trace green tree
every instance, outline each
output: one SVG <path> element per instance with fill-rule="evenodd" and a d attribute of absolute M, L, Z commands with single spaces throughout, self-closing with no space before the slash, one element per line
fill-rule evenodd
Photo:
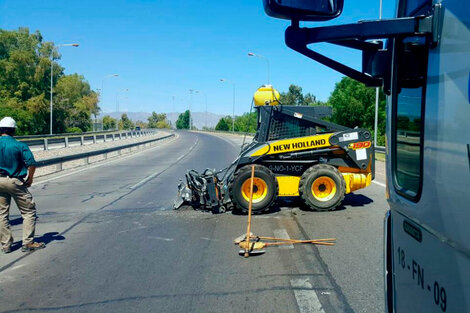
<path fill-rule="evenodd" d="M 53 132 L 64 132 L 67 128 L 78 127 L 84 131 L 90 129 L 90 115 L 98 112 L 97 101 L 97 94 L 90 90 L 88 83 L 84 81 L 83 77 L 76 74 L 71 79 L 63 74 L 63 68 L 55 61 L 60 59 L 60 55 L 52 42 L 44 42 L 40 32 L 30 33 L 28 28 L 19 28 L 18 30 L 10 31 L 0 29 L 0 113 L 4 115 L 9 114 L 17 120 L 18 127 L 17 134 L 43 134 L 49 132 L 49 107 L 51 70 L 51 59 L 54 63 L 52 76 L 54 92 L 53 98 L 54 102 Z M 77 94 L 81 96 L 73 96 Z"/>
<path fill-rule="evenodd" d="M 108 115 L 106 115 L 105 117 L 104 115 L 102 122 L 103 120 L 103 129 L 106 130 L 112 130 L 116 129 L 116 119 L 115 119 Z"/>
<path fill-rule="evenodd" d="M 244 132 L 254 133 L 256 132 L 257 124 L 257 114 L 256 112 L 253 112 L 249 113 L 245 113 L 241 116 L 237 116 L 235 119 L 235 131 Z"/>
<path fill-rule="evenodd" d="M 308 93 L 304 95 L 303 104 L 304 105 L 310 106 L 319 105 L 316 98 L 313 94 L 309 93 Z"/>
<path fill-rule="evenodd" d="M 128 117 L 126 113 L 124 113 L 121 115 L 121 119 L 119 121 L 119 129 L 122 130 L 129 130 L 134 128 L 134 124 Z"/>
<path fill-rule="evenodd" d="M 148 127 L 151 128 L 170 128 L 170 126 L 167 121 L 167 117 L 165 113 L 157 114 L 156 112 L 152 112 L 152 114 L 149 118 L 148 116 Z"/>
<path fill-rule="evenodd" d="M 53 43 L 42 42 L 42 35 L 38 32 L 31 34 L 27 28 L 20 28 L 16 31 L 0 30 L 0 107 L 17 120 L 18 126 L 17 134 L 34 134 L 45 133 L 49 131 L 49 107 L 47 101 L 50 91 L 50 58 L 59 59 L 60 55 L 53 48 Z M 63 68 L 54 63 L 54 83 L 62 74 Z"/>
<path fill-rule="evenodd" d="M 352 128 L 356 126 L 369 129 L 372 132 L 374 128 L 375 110 L 375 102 L 376 92 L 375 88 L 368 88 L 363 84 L 345 76 L 341 81 L 337 83 L 334 90 L 329 98 L 328 102 L 333 108 L 333 115 L 331 119 L 334 122 Z M 379 99 L 379 119 L 378 130 L 379 134 L 378 139 L 378 144 L 383 145 L 385 130 L 385 94 L 380 90 Z"/>
<path fill-rule="evenodd" d="M 179 115 L 177 120 L 176 123 L 176 128 L 179 129 L 189 129 L 190 118 L 190 114 L 189 110 L 186 110 L 185 112 Z"/>
<path fill-rule="evenodd" d="M 228 131 L 230 129 L 229 124 L 228 122 L 227 124 L 227 118 L 229 118 L 229 116 L 228 116 L 221 118 L 217 124 L 215 128 L 215 130 L 220 131 Z M 231 118 L 230 119 L 231 121 Z M 230 124 L 231 126 L 231 123 Z"/>
<path fill-rule="evenodd" d="M 291 84 L 287 93 L 281 93 L 280 100 L 283 105 L 294 105 L 298 106 L 300 105 L 304 105 L 304 97 L 302 93 L 302 88 L 299 86 L 292 84 Z"/>
<path fill-rule="evenodd" d="M 98 94 L 90 89 L 90 85 L 85 80 L 83 75 L 73 74 L 71 75 L 62 76 L 57 83 L 55 90 L 55 102 L 53 114 L 55 119 L 54 123 L 56 131 L 55 132 L 59 133 L 68 128 L 78 127 L 83 131 L 91 131 L 91 116 L 92 114 L 96 115 L 99 111 L 98 102 Z"/>
<path fill-rule="evenodd" d="M 158 122 L 157 121 L 156 128 L 161 129 L 170 129 L 171 127 L 171 126 L 166 119 Z"/>

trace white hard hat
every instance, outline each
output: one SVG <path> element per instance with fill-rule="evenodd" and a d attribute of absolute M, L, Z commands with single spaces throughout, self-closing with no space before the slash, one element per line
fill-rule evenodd
<path fill-rule="evenodd" d="M 10 117 L 4 117 L 4 118 L 0 120 L 0 128 L 16 128 L 16 123 L 14 119 Z"/>

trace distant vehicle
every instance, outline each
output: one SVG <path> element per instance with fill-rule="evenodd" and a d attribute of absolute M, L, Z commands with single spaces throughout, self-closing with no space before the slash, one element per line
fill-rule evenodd
<path fill-rule="evenodd" d="M 364 21 L 354 24 L 309 28 L 299 28 L 299 21 L 328 20 L 341 15 L 344 0 L 263 0 L 266 13 L 270 16 L 292 20 L 292 24 L 285 32 L 286 43 L 290 48 L 369 86 L 382 87 L 387 95 L 387 178 L 386 195 L 391 209 L 385 218 L 385 273 L 386 311 L 391 312 L 470 312 L 470 169 L 470 64 L 470 2 L 461 0 L 397 0 L 397 19 Z M 353 69 L 312 50 L 313 43 L 326 42 L 362 51 L 363 71 Z M 378 39 L 387 39 L 385 43 Z"/>
<path fill-rule="evenodd" d="M 141 131 L 141 127 L 140 126 L 136 126 L 135 129 L 135 131 Z"/>

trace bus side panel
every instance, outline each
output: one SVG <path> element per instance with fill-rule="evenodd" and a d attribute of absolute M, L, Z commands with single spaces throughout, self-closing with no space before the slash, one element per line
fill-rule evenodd
<path fill-rule="evenodd" d="M 470 312 L 470 285 L 468 281 L 470 274 L 470 259 L 443 242 L 435 236 L 395 211 L 392 211 L 392 226 L 394 289 L 395 301 L 395 313 L 410 312 Z"/>
<path fill-rule="evenodd" d="M 442 36 L 439 46 L 430 50 L 428 65 L 423 141 L 423 172 L 421 196 L 413 202 L 399 195 L 395 187 L 391 153 L 387 157 L 387 196 L 391 208 L 392 266 L 394 308 L 396 313 L 411 312 L 470 312 L 470 187 L 470 159 L 469 155 L 470 129 L 470 6 L 468 1 L 454 0 L 441 1 L 444 9 Z M 393 132 L 390 120 L 393 101 L 388 100 L 387 142 L 393 143 L 390 136 Z"/>

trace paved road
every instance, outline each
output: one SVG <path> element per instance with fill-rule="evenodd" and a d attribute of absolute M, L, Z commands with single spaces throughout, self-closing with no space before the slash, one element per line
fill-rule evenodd
<path fill-rule="evenodd" d="M 246 217 L 230 214 L 214 215 L 202 212 L 171 210 L 177 183 L 187 169 L 222 168 L 238 154 L 237 138 L 222 139 L 212 135 L 193 133 L 180 133 L 178 138 L 161 146 L 81 172 L 37 183 L 32 189 L 39 207 L 38 238 L 49 243 L 46 249 L 29 254 L 23 254 L 18 250 L 8 255 L 0 255 L 0 312 L 326 312 L 383 312 L 382 277 L 382 220 L 386 206 L 383 187 L 376 184 L 361 192 L 348 197 L 342 210 L 325 213 L 306 212 L 281 204 L 277 211 L 254 218 L 254 233 L 262 235 L 287 235 L 293 238 L 338 237 L 338 245 L 334 247 L 301 246 L 269 249 L 265 255 L 246 259 L 239 257 L 231 240 L 244 232 Z M 19 216 L 12 216 L 15 238 L 20 240 L 21 222 Z"/>

